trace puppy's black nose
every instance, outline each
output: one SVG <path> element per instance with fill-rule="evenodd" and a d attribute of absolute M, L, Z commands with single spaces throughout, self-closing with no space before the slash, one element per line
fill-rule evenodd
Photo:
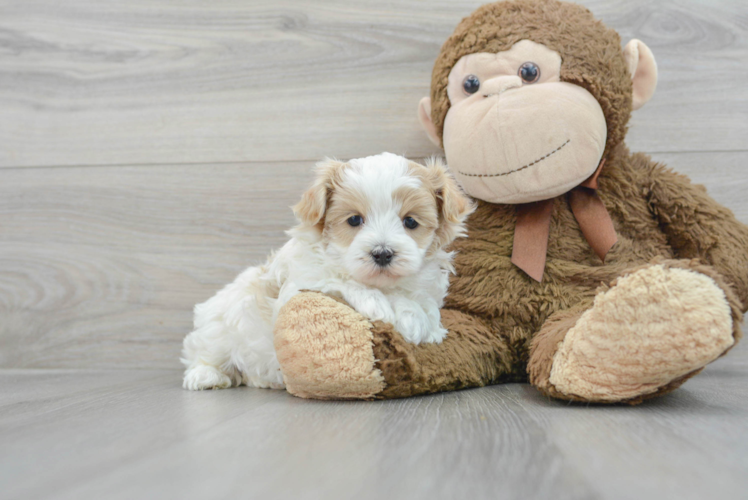
<path fill-rule="evenodd" d="M 371 252 L 371 256 L 376 264 L 381 267 L 385 267 L 389 265 L 391 261 L 394 254 L 391 250 L 385 249 L 377 249 Z"/>

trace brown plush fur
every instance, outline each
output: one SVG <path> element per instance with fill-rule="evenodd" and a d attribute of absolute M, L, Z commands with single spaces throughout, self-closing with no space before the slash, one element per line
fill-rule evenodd
<path fill-rule="evenodd" d="M 459 389 L 490 384 L 510 380 L 514 371 L 511 362 L 512 356 L 504 339 L 494 334 L 489 327 L 479 319 L 454 310 L 442 310 L 442 324 L 451 332 L 441 344 L 414 345 L 404 342 L 401 336 L 394 331 L 390 325 L 378 323 L 373 327 L 375 363 L 384 376 L 386 387 L 377 397 L 384 398 L 406 397 L 417 394 Z M 444 363 L 447 358 L 450 362 Z"/>
<path fill-rule="evenodd" d="M 540 284 L 510 263 L 517 206 L 481 202 L 468 221 L 468 237 L 454 242 L 456 272 L 441 318 L 449 332 L 445 341 L 437 345 L 409 345 L 390 325 L 376 324 L 372 329 L 375 364 L 384 378 L 384 389 L 372 397 L 393 398 L 528 378 L 545 395 L 568 400 L 580 400 L 576 395 L 560 393 L 549 381 L 553 359 L 560 343 L 600 290 L 616 286 L 618 278 L 655 263 L 692 270 L 708 276 L 723 290 L 732 312 L 734 338 L 740 338 L 739 324 L 748 304 L 748 227 L 738 222 L 730 211 L 713 201 L 703 188 L 641 154 L 630 154 L 623 141 L 631 109 L 631 78 L 625 64 L 618 35 L 600 23 L 583 7 L 553 0 L 518 0 L 486 5 L 462 21 L 444 45 L 435 65 L 432 82 L 432 119 L 440 135 L 449 105 L 446 92 L 448 73 L 459 58 L 470 53 L 507 51 L 518 40 L 531 39 L 558 51 L 562 58 L 561 79 L 584 87 L 598 99 L 606 118 L 608 129 L 605 166 L 599 178 L 599 193 L 613 221 L 619 239 L 602 263 L 586 241 L 570 209 L 567 194 L 554 199 L 545 273 Z M 632 404 L 669 392 L 702 369 L 695 366 L 693 371 L 668 382 L 652 392 L 620 401 Z"/>
<path fill-rule="evenodd" d="M 653 162 L 643 154 L 631 155 L 622 144 L 611 154 L 599 180 L 601 196 L 614 222 L 619 239 L 602 264 L 589 246 L 575 223 L 565 195 L 555 199 L 548 249 L 548 262 L 542 284 L 535 281 L 510 263 L 516 207 L 482 202 L 468 221 L 469 237 L 455 241 L 457 277 L 453 278 L 443 316 L 450 333 L 442 346 L 413 346 L 405 343 L 397 333 L 381 328 L 374 331 L 375 345 L 385 336 L 390 347 L 387 352 L 374 350 L 387 385 L 382 396 L 389 397 L 491 384 L 503 380 L 522 380 L 529 373 L 531 382 L 547 395 L 572 400 L 580 399 L 559 393 L 548 383 L 551 362 L 557 345 L 602 287 L 615 287 L 617 278 L 655 262 L 695 270 L 712 278 L 724 291 L 733 312 L 735 339 L 740 338 L 739 325 L 748 300 L 748 255 L 748 228 L 735 220 L 731 212 L 710 199 L 702 187 L 691 185 L 687 178 Z M 408 352 L 408 370 L 401 370 L 397 376 L 389 373 L 389 352 Z M 674 389 L 689 377 L 684 377 L 653 394 L 625 402 L 634 403 Z M 446 380 L 437 380 L 429 366 L 454 376 Z M 685 248 L 673 247 L 672 241 L 693 242 Z M 488 327 L 486 332 L 476 332 L 476 320 Z M 436 380 L 429 388 L 418 380 Z M 694 239 L 694 227 L 702 237 Z M 534 355 L 529 366 L 531 349 Z M 488 363 L 491 358 L 501 362 Z"/>

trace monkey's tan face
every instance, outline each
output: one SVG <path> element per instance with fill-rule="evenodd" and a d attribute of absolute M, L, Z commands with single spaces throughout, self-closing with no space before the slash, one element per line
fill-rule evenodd
<path fill-rule="evenodd" d="M 443 143 L 448 164 L 465 190 L 474 197 L 494 203 L 523 203 L 552 198 L 568 191 L 581 183 L 595 172 L 605 147 L 607 135 L 605 117 L 596 99 L 583 87 L 560 81 L 561 59 L 558 53 L 536 42 L 524 40 L 517 43 L 509 50 L 495 54 L 487 53 L 470 54 L 460 59 L 450 72 L 448 88 L 450 107 L 444 122 Z"/>

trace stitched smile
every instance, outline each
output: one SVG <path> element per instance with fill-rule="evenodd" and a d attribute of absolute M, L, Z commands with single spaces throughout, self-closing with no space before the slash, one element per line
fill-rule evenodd
<path fill-rule="evenodd" d="M 534 165 L 553 155 L 554 154 L 559 151 L 569 143 L 571 139 L 569 139 L 557 148 L 549 153 L 539 158 L 534 161 L 514 170 L 506 172 L 495 174 L 475 174 L 465 173 L 458 170 L 458 173 L 465 176 L 474 177 L 495 177 L 504 176 L 521 171 Z"/>

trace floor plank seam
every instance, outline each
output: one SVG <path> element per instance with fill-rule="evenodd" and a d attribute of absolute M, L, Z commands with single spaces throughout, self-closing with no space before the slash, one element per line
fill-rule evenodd
<path fill-rule="evenodd" d="M 158 167 L 183 167 L 187 166 L 191 167 L 208 166 L 241 166 L 275 164 L 304 163 L 314 163 L 319 161 L 323 158 L 298 159 L 253 160 L 241 161 L 190 162 L 164 163 L 125 163 L 103 164 L 77 164 L 55 165 L 32 165 L 26 166 L 18 165 L 0 166 L 0 170 L 48 169 L 53 168 L 106 168 L 139 167 L 147 168 Z M 721 150 L 680 150 L 636 151 L 650 155 L 683 154 L 737 154 L 748 153 L 748 149 L 725 149 Z M 419 158 L 422 156 L 416 155 L 405 155 L 412 158 Z"/>

